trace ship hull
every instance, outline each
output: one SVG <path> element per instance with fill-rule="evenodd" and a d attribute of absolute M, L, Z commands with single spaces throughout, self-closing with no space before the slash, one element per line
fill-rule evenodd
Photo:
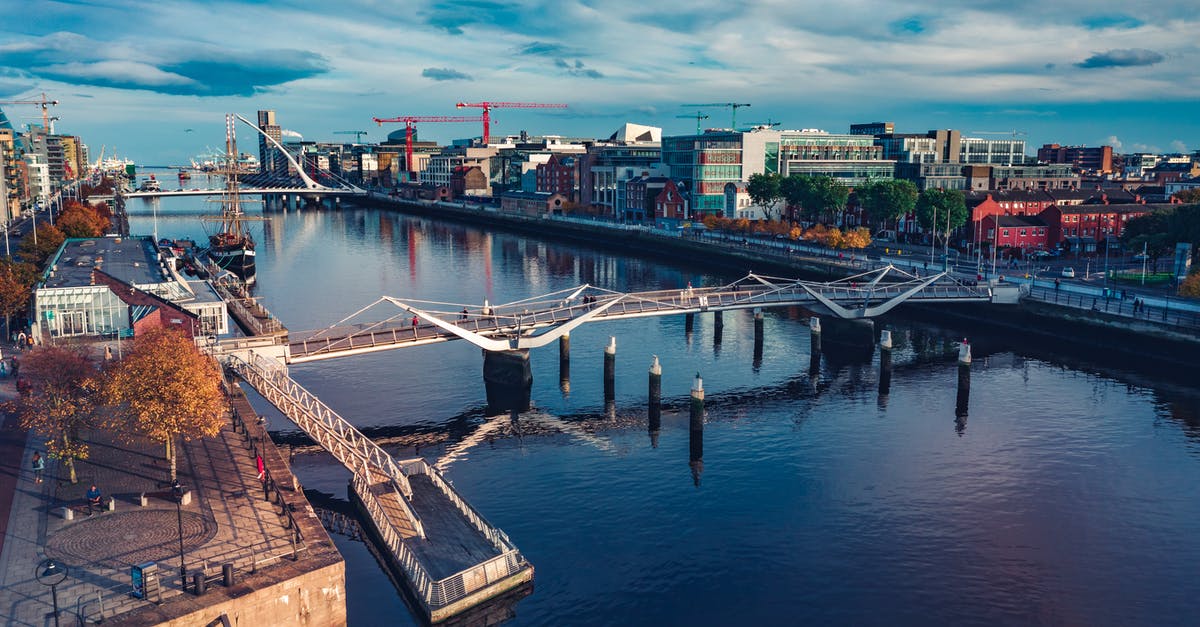
<path fill-rule="evenodd" d="M 250 280 L 255 274 L 256 270 L 255 261 L 256 255 L 252 246 L 239 245 L 214 245 L 209 248 L 208 256 L 213 263 L 223 269 L 230 271 L 244 280 Z"/>

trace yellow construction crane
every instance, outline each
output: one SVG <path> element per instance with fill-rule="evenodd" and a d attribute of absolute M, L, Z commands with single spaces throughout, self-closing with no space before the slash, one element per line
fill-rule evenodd
<path fill-rule="evenodd" d="M 50 117 L 48 111 L 49 107 L 60 103 L 56 100 L 47 100 L 45 93 L 41 93 L 41 100 L 24 100 L 0 101 L 0 105 L 9 105 L 13 104 L 26 105 L 36 105 L 40 106 L 42 110 L 43 128 L 49 132 Z"/>

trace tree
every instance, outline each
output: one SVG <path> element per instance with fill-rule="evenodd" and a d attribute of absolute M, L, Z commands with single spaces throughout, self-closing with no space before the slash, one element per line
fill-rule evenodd
<path fill-rule="evenodd" d="M 799 215 L 810 221 L 816 221 L 818 209 L 809 206 L 811 182 L 809 177 L 793 174 L 781 180 L 780 191 L 789 210 L 793 212 L 800 208 Z"/>
<path fill-rule="evenodd" d="M 916 204 L 916 215 L 919 226 L 933 234 L 935 244 L 939 233 L 943 240 L 947 240 L 953 230 L 966 223 L 968 217 L 964 195 L 959 190 L 927 189 L 919 194 Z"/>
<path fill-rule="evenodd" d="M 22 390 L 14 405 L 23 428 L 32 430 L 47 438 L 47 451 L 50 456 L 64 461 L 71 484 L 77 481 L 74 460 L 88 458 L 88 445 L 79 439 L 79 432 L 85 428 L 96 426 L 97 418 L 95 394 L 97 369 L 83 349 L 58 346 L 34 348 L 19 360 Z"/>
<path fill-rule="evenodd" d="M 65 235 L 59 229 L 52 225 L 39 224 L 36 230 L 36 244 L 33 232 L 23 237 L 18 247 L 23 259 L 41 268 L 50 256 L 55 253 L 65 240 Z"/>
<path fill-rule="evenodd" d="M 1155 211 L 1128 221 L 1121 235 L 1122 244 L 1125 249 L 1140 252 L 1145 251 L 1149 258 L 1152 267 L 1157 267 L 1159 257 L 1170 255 L 1176 241 L 1185 233 L 1176 233 L 1175 228 L 1186 230 L 1186 220 L 1176 216 L 1176 209 L 1172 208 L 1161 211 Z"/>
<path fill-rule="evenodd" d="M 818 207 L 817 211 L 828 213 L 834 225 L 841 225 L 850 191 L 848 187 L 831 177 L 826 175 L 810 177 L 808 204 Z"/>
<path fill-rule="evenodd" d="M 1200 187 L 1192 187 L 1175 193 L 1173 197 L 1185 204 L 1196 204 L 1200 203 Z"/>
<path fill-rule="evenodd" d="M 917 186 L 912 181 L 884 179 L 869 182 L 856 188 L 855 192 L 869 219 L 878 227 L 883 227 L 888 220 L 895 220 L 903 217 L 914 210 L 918 196 Z"/>
<path fill-rule="evenodd" d="M 109 229 L 109 220 L 99 215 L 95 208 L 76 202 L 68 202 L 59 217 L 55 225 L 64 233 L 65 237 L 79 238 L 100 237 Z"/>
<path fill-rule="evenodd" d="M 781 177 L 775 173 L 767 173 L 765 174 L 752 174 L 747 184 L 747 191 L 752 202 L 761 208 L 767 220 L 777 219 L 778 203 L 782 200 L 781 185 Z"/>
<path fill-rule="evenodd" d="M 28 281 L 21 271 L 22 267 L 28 267 L 28 264 L 13 263 L 10 259 L 5 259 L 0 265 L 0 314 L 4 315 L 6 332 L 10 328 L 11 316 L 25 311 L 31 296 L 32 281 Z"/>
<path fill-rule="evenodd" d="M 134 349 L 112 368 L 103 386 L 103 397 L 127 422 L 128 431 L 146 436 L 165 446 L 165 457 L 170 463 L 170 481 L 176 478 L 178 442 L 217 435 L 223 423 L 222 412 L 225 405 L 220 386 L 220 371 L 213 360 L 200 352 L 186 335 L 174 329 L 157 329 L 135 338 Z"/>
<path fill-rule="evenodd" d="M 1189 297 L 1200 297 L 1200 272 L 1192 272 L 1181 282 L 1178 292 L 1179 295 Z"/>

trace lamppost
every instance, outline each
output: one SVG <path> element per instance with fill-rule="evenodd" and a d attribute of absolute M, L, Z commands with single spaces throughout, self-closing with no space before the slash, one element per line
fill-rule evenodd
<path fill-rule="evenodd" d="M 186 590 L 186 574 L 183 537 L 181 508 L 183 496 L 183 489 L 178 480 L 174 479 L 171 488 L 177 508 L 177 520 L 179 540 L 180 568 L 181 586 Z"/>
<path fill-rule="evenodd" d="M 51 559 L 43 559 L 35 568 L 35 577 L 38 582 L 51 588 L 54 613 L 54 623 L 56 627 L 59 627 L 59 611 L 57 603 L 57 585 L 61 584 L 66 578 L 68 573 L 66 567 Z"/>

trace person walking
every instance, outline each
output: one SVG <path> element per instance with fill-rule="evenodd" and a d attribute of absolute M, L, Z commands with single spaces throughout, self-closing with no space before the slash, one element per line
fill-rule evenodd
<path fill-rule="evenodd" d="M 38 484 L 43 483 L 43 475 L 45 467 L 45 462 L 40 452 L 35 451 L 32 458 L 31 464 L 34 475 L 34 482 Z"/>

